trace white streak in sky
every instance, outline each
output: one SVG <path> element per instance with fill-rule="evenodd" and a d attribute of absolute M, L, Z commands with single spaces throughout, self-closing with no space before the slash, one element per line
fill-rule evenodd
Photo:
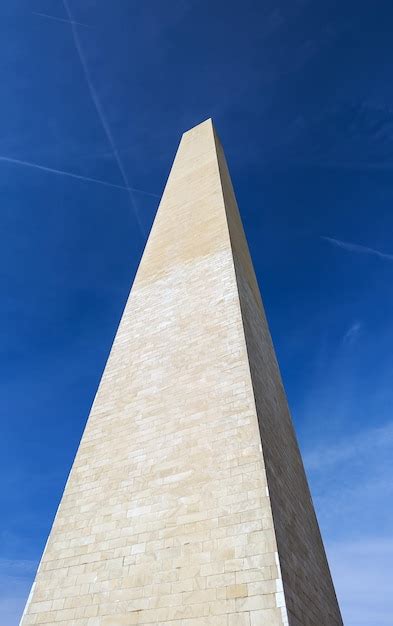
<path fill-rule="evenodd" d="M 355 341 L 359 334 L 362 328 L 362 324 L 359 322 L 354 322 L 349 328 L 345 334 L 343 338 L 343 343 L 346 344 L 351 344 Z"/>
<path fill-rule="evenodd" d="M 304 455 L 304 461 L 306 466 L 309 471 L 320 471 L 329 466 L 335 466 L 354 458 L 363 459 L 368 456 L 377 458 L 381 461 L 383 449 L 388 448 L 387 458 L 391 458 L 390 450 L 393 450 L 393 420 L 383 425 L 378 427 L 359 432 L 357 435 L 352 435 L 329 446 L 324 445 L 317 448 Z"/>
<path fill-rule="evenodd" d="M 48 14 L 35 12 L 32 12 L 32 14 L 41 17 L 64 23 L 70 24 L 74 24 L 85 27 L 89 28 L 93 27 L 90 25 L 73 21 L 72 22 L 68 20 L 54 16 Z"/>
<path fill-rule="evenodd" d="M 130 199 L 141 234 L 144 236 L 144 231 L 134 197 L 128 181 L 127 175 L 118 150 L 115 143 L 110 127 L 107 121 L 97 93 L 91 79 L 89 70 L 79 38 L 78 34 L 69 5 L 68 0 L 63 0 L 63 5 L 71 23 L 72 33 L 75 45 L 83 70 L 90 93 L 93 102 L 105 133 L 112 150 L 124 183 L 129 195 Z"/>
<path fill-rule="evenodd" d="M 4 156 L 0 156 L 0 162 L 7 162 L 12 164 L 24 166 L 59 175 L 71 177 L 83 181 L 96 183 L 110 187 L 129 191 L 130 188 L 125 186 L 116 184 L 106 181 L 85 176 L 70 172 L 49 167 L 32 162 L 26 161 Z M 146 195 L 157 197 L 160 197 L 156 195 L 139 189 L 133 188 L 132 191 Z"/>
<path fill-rule="evenodd" d="M 325 236 L 321 236 L 321 238 L 333 245 L 342 249 L 352 252 L 363 254 L 367 254 L 371 255 L 376 256 L 383 259 L 393 261 L 393 255 L 381 252 L 378 250 L 357 244 L 346 242 Z"/>

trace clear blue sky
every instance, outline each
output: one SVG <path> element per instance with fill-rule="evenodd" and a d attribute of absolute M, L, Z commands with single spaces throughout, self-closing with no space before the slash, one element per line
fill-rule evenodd
<path fill-rule="evenodd" d="M 1 428 L 0 624 L 17 625 L 156 209 L 181 133 L 209 116 L 213 117 L 226 152 L 257 271 L 346 626 L 384 626 L 392 623 L 393 443 L 393 293 L 393 80 L 393 9 L 390 1 L 241 0 L 2 0 L 0 10 L 0 57 L 2 96 L 0 104 L 1 281 L 0 404 Z M 50 171 L 45 168 L 108 182 L 111 186 Z M 137 190 L 130 195 L 122 188 L 126 182 Z"/>

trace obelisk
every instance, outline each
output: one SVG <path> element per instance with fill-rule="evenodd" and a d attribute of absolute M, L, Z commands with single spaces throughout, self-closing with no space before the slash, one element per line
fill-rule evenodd
<path fill-rule="evenodd" d="M 134 624 L 172 626 L 337 626 L 342 622 L 263 307 L 224 156 L 210 119 L 183 135 L 71 472 L 20 624 L 48 624 L 76 626 L 130 626 Z"/>

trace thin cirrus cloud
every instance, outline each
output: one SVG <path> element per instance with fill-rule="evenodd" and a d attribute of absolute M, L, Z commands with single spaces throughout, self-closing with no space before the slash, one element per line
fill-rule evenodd
<path fill-rule="evenodd" d="M 376 452 L 393 448 L 393 422 L 388 422 L 386 425 L 375 428 L 369 429 L 354 436 L 350 437 L 338 442 L 334 445 L 328 446 L 324 445 L 305 454 L 304 461 L 306 466 L 309 471 L 321 471 L 330 466 L 334 466 L 349 461 L 354 458 L 359 458 L 372 451 Z"/>
<path fill-rule="evenodd" d="M 359 322 L 354 322 L 349 328 L 345 334 L 343 338 L 343 344 L 352 344 L 357 338 L 362 328 L 362 324 Z"/>
<path fill-rule="evenodd" d="M 132 188 L 130 187 L 126 171 L 118 150 L 109 124 L 106 117 L 96 90 L 91 79 L 89 68 L 79 38 L 78 33 L 68 1 L 69 0 L 63 0 L 63 4 L 68 17 L 76 50 L 79 57 L 88 88 L 94 105 L 116 162 L 125 186 L 128 192 L 129 197 L 141 235 L 144 237 L 144 230 L 138 208 L 134 197 Z"/>
<path fill-rule="evenodd" d="M 335 246 L 350 252 L 355 252 L 355 253 L 372 255 L 385 260 L 393 261 L 393 254 L 384 253 L 376 249 L 361 245 L 348 242 L 325 236 L 321 236 L 321 240 L 322 239 Z"/>
<path fill-rule="evenodd" d="M 36 561 L 21 559 L 21 560 L 0 558 L 0 614 L 2 618 L 2 623 L 7 624 L 15 624 L 19 623 L 22 608 L 31 587 L 31 579 L 34 575 L 37 565 Z"/>
<path fill-rule="evenodd" d="M 87 182 L 100 184 L 106 186 L 123 190 L 129 191 L 129 187 L 94 178 L 81 175 L 75 173 L 46 166 L 32 162 L 4 156 L 0 156 L 0 161 L 20 166 L 28 167 L 40 170 L 46 172 L 69 177 Z M 160 197 L 155 194 L 135 188 L 131 191 L 154 197 Z"/>
<path fill-rule="evenodd" d="M 388 598 L 391 593 L 392 583 L 392 576 L 391 561 L 393 557 L 393 540 L 372 535 L 348 541 L 332 542 L 328 548 L 329 561 L 335 581 L 339 583 L 339 596 L 346 623 L 356 624 L 357 626 L 375 624 L 379 626 L 388 626 L 392 624 L 391 613 L 388 603 L 382 602 L 375 603 L 374 598 Z"/>
<path fill-rule="evenodd" d="M 59 22 L 70 24 L 74 24 L 85 27 L 89 28 L 93 27 L 91 25 L 79 22 L 67 20 L 59 17 L 44 13 L 36 12 L 32 12 L 32 16 L 33 15 L 43 18 L 48 19 Z"/>
<path fill-rule="evenodd" d="M 386 601 L 375 602 L 375 597 L 386 599 L 393 584 L 390 562 L 393 548 L 393 543 L 388 530 L 389 522 L 383 527 L 377 513 L 383 509 L 388 520 L 392 518 L 392 509 L 390 505 L 392 490 L 391 482 L 393 441 L 393 423 L 391 419 L 381 426 L 365 430 L 351 436 L 344 436 L 341 440 L 327 446 L 322 444 L 304 455 L 305 464 L 313 487 L 312 491 L 323 529 L 328 556 L 345 623 L 357 626 L 375 624 L 386 626 L 391 625 L 391 611 Z"/>

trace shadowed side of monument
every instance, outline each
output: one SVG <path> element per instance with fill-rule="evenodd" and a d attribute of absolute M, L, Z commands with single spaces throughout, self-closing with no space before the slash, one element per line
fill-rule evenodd
<path fill-rule="evenodd" d="M 227 169 L 210 119 L 183 135 L 82 439 L 20 624 L 66 624 L 76 626 L 126 626 L 134 624 L 177 626 L 236 626 L 333 625 L 342 623 L 339 613 L 258 290 Z"/>
<path fill-rule="evenodd" d="M 256 278 L 241 221 L 223 149 L 216 134 L 216 142 L 221 179 L 229 227 L 241 309 L 259 425 L 268 486 L 274 521 L 274 526 L 278 548 L 278 558 L 281 568 L 289 622 L 291 626 L 337 625 L 342 624 L 340 612 L 304 469 L 285 394 Z"/>

